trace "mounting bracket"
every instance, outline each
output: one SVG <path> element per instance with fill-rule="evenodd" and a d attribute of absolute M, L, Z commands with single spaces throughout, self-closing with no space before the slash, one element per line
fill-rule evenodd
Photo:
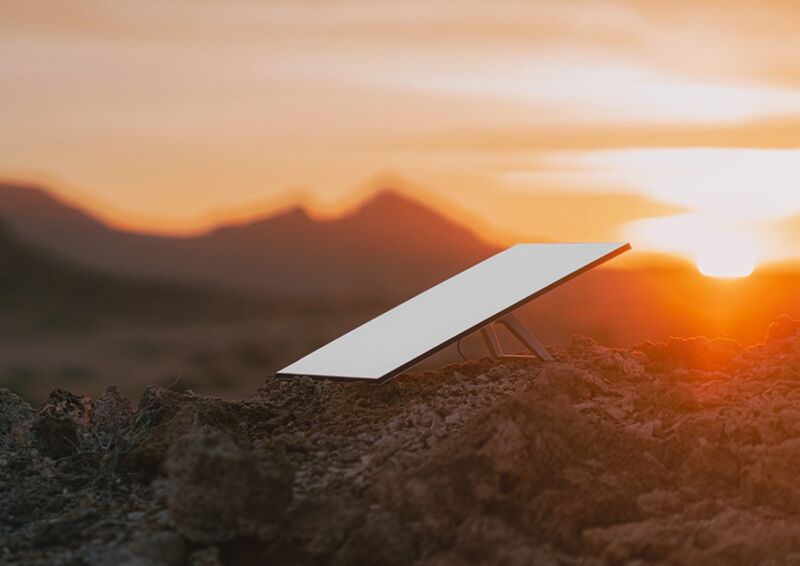
<path fill-rule="evenodd" d="M 486 345 L 492 357 L 499 359 L 525 359 L 537 357 L 543 361 L 552 361 L 552 357 L 543 345 L 517 317 L 514 313 L 509 313 L 495 321 L 488 324 L 480 329 L 481 334 Z M 503 324 L 519 342 L 523 344 L 531 354 L 506 354 L 503 350 L 502 345 L 499 340 L 495 328 L 495 324 Z"/>

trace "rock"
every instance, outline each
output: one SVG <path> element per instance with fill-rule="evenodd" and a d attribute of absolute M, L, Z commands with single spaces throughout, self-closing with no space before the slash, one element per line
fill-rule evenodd
<path fill-rule="evenodd" d="M 193 430 L 196 426 L 206 424 L 217 428 L 236 438 L 240 438 L 242 434 L 240 426 L 241 422 L 232 405 L 220 399 L 199 396 L 192 393 L 180 393 L 157 387 L 151 387 L 146 390 L 140 401 L 130 434 L 132 448 L 122 463 L 123 468 L 140 476 L 146 480 L 152 479 L 164 472 L 163 465 L 170 447 L 177 439 Z"/>
<path fill-rule="evenodd" d="M 56 389 L 37 413 L 11 393 L 0 391 L 0 562 L 7 564 L 172 564 L 425 564 L 800 563 L 800 489 L 796 480 L 800 459 L 800 337 L 795 320 L 781 318 L 763 343 L 744 349 L 731 341 L 692 338 L 645 344 L 629 350 L 609 348 L 579 336 L 551 362 L 482 360 L 402 377 L 383 386 L 269 379 L 256 398 L 232 402 L 152 387 L 135 409 L 112 387 L 96 401 Z"/>
<path fill-rule="evenodd" d="M 18 396 L 5 389 L 0 389 L 0 454 L 10 450 L 22 448 L 32 443 L 31 430 L 35 413 L 28 403 Z"/>
<path fill-rule="evenodd" d="M 101 445 L 106 448 L 122 436 L 126 435 L 133 422 L 133 412 L 130 400 L 120 394 L 115 386 L 109 386 L 101 397 L 94 403 L 91 418 L 91 429 Z"/>
<path fill-rule="evenodd" d="M 776 321 L 769 326 L 765 340 L 768 343 L 772 343 L 796 337 L 800 328 L 800 320 L 792 319 L 788 314 L 781 314 Z"/>
<path fill-rule="evenodd" d="M 187 561 L 188 566 L 222 566 L 223 563 L 220 561 L 219 548 L 212 546 L 198 549 L 190 555 Z"/>
<path fill-rule="evenodd" d="M 79 452 L 83 433 L 87 429 L 91 419 L 92 403 L 88 397 L 76 395 L 62 389 L 56 389 L 51 392 L 39 411 L 33 424 L 33 430 L 37 446 L 42 454 L 55 459 L 62 458 Z"/>
<path fill-rule="evenodd" d="M 686 338 L 671 338 L 666 342 L 661 343 L 645 342 L 634 347 L 632 351 L 644 353 L 645 367 L 652 372 L 666 372 L 681 368 L 686 369 L 698 369 L 708 371 L 713 371 L 723 369 L 739 354 L 743 351 L 743 347 L 733 340 L 720 338 L 710 339 L 704 337 Z"/>
<path fill-rule="evenodd" d="M 241 537 L 252 537 L 267 541 L 274 537 L 291 499 L 292 471 L 279 454 L 262 450 L 250 451 L 238 446 L 227 434 L 204 424 L 195 428 L 177 440 L 171 447 L 165 464 L 168 480 L 168 505 L 172 519 L 179 532 L 192 542 L 204 544 L 213 544 Z"/>
<path fill-rule="evenodd" d="M 220 561 L 219 548 L 212 546 L 198 549 L 190 555 L 187 561 L 188 566 L 222 566 L 222 562 Z"/>
<path fill-rule="evenodd" d="M 177 533 L 169 531 L 163 531 L 139 536 L 131 542 L 126 543 L 106 554 L 98 556 L 89 556 L 87 561 L 94 566 L 180 566 L 185 563 L 187 552 L 186 545 L 182 539 Z"/>
<path fill-rule="evenodd" d="M 413 563 L 416 557 L 412 537 L 396 516 L 376 506 L 370 509 L 364 518 L 362 526 L 353 531 L 335 555 L 332 564 L 337 565 L 362 564 L 403 565 Z"/>

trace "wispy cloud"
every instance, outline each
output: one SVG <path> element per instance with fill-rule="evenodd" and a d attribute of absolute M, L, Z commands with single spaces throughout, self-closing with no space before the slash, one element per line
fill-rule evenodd
<path fill-rule="evenodd" d="M 707 167 L 701 183 L 689 183 L 674 171 L 707 149 L 792 149 L 800 146 L 800 35 L 800 13 L 795 2 L 775 0 L 747 4 L 715 0 L 665 2 L 558 0 L 519 1 L 437 0 L 426 2 L 276 0 L 272 2 L 191 0 L 125 2 L 96 0 L 16 2 L 0 0 L 0 123 L 0 171 L 17 176 L 56 175 L 136 217 L 162 225 L 168 210 L 177 226 L 205 217 L 207 211 L 302 186 L 314 194 L 336 198 L 374 170 L 398 170 L 488 216 L 494 224 L 513 232 L 532 233 L 524 214 L 515 214 L 515 191 L 538 195 L 553 217 L 561 201 L 553 196 L 566 191 L 625 192 L 633 197 L 611 197 L 605 214 L 618 225 L 651 213 L 633 198 L 695 209 L 695 203 L 681 199 L 687 185 L 701 199 L 717 197 L 737 164 Z M 741 190 L 766 196 L 791 187 L 774 174 L 770 159 L 745 160 L 749 173 L 736 176 Z M 674 151 L 670 162 L 632 166 L 632 156 L 648 151 Z M 586 217 L 587 234 L 614 231 L 604 221 Z M 800 204 L 769 196 L 789 212 L 800 212 Z M 796 157 L 774 152 L 782 165 Z"/>

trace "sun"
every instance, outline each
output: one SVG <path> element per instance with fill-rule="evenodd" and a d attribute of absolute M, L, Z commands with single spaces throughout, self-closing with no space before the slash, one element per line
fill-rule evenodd
<path fill-rule="evenodd" d="M 740 278 L 749 276 L 754 271 L 756 263 L 754 250 L 751 242 L 743 237 L 736 236 L 725 238 L 716 238 L 703 244 L 697 256 L 697 267 L 704 276 L 723 278 Z"/>

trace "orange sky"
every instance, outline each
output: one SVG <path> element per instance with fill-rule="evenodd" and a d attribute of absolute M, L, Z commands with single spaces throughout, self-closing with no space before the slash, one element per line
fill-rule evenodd
<path fill-rule="evenodd" d="M 800 12 L 795 1 L 733 2 L 726 0 L 623 1 L 505 1 L 433 0 L 424 2 L 340 1 L 39 1 L 0 1 L 0 125 L 0 176 L 44 181 L 69 196 L 90 203 L 121 224 L 162 231 L 194 230 L 251 206 L 253 211 L 302 195 L 323 207 L 342 202 L 378 172 L 394 172 L 480 222 L 491 234 L 571 240 L 628 238 L 640 249 L 672 251 L 693 258 L 710 234 L 746 245 L 760 262 L 800 256 Z"/>

